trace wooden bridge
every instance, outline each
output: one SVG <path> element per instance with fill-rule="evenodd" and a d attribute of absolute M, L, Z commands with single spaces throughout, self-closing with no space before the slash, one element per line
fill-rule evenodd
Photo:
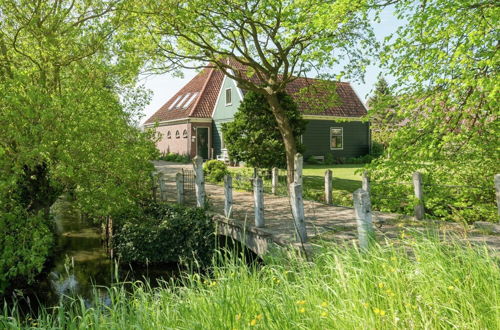
<path fill-rule="evenodd" d="M 263 193 L 263 212 L 264 226 L 257 226 L 255 220 L 255 197 L 253 192 L 232 190 L 232 204 L 230 218 L 224 215 L 226 199 L 224 186 L 207 183 L 203 183 L 207 199 L 214 216 L 219 234 L 230 237 L 242 243 L 260 257 L 278 247 L 293 247 L 305 252 L 310 251 L 318 241 L 323 240 L 334 241 L 340 243 L 352 242 L 359 239 L 357 217 L 353 208 L 330 205 L 313 201 L 303 201 L 305 226 L 308 238 L 304 243 L 299 236 L 289 197 Z M 402 231 L 415 230 L 432 227 L 441 230 L 448 230 L 458 233 L 463 231 L 460 224 L 453 224 L 447 223 L 445 229 L 442 222 L 416 221 L 414 217 L 378 212 L 372 212 L 373 228 L 377 237 L 399 238 Z M 193 170 L 193 165 L 173 163 L 158 161 L 155 165 L 158 173 L 162 173 L 163 179 L 164 200 L 173 202 L 177 202 L 178 195 L 176 174 L 184 172 L 189 179 L 189 172 Z M 500 251 L 500 243 L 498 237 L 494 235 L 477 235 L 472 237 L 469 232 L 468 240 L 486 243 Z M 194 183 L 185 182 L 184 203 L 188 205 L 196 205 L 196 196 Z"/>

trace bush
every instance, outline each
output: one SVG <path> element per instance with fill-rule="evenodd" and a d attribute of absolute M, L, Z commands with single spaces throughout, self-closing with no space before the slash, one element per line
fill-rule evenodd
<path fill-rule="evenodd" d="M 325 164 L 329 165 L 333 165 L 335 162 L 333 155 L 331 153 L 327 153 L 325 156 Z"/>
<path fill-rule="evenodd" d="M 230 174 L 227 168 L 227 166 L 224 162 L 217 160 L 210 160 L 206 162 L 205 162 L 203 166 L 204 173 L 206 180 L 213 182 L 221 182 L 226 174 Z"/>
<path fill-rule="evenodd" d="M 121 261 L 145 264 L 153 264 L 173 262 L 198 262 L 203 265 L 210 263 L 215 246 L 214 235 L 215 227 L 210 217 L 204 209 L 153 203 L 141 209 L 130 212 L 118 219 L 118 224 L 115 230 L 114 247 Z"/>
<path fill-rule="evenodd" d="M 367 155 L 356 157 L 351 157 L 346 159 L 345 163 L 350 164 L 367 164 L 371 163 L 374 158 L 372 155 L 368 154 Z"/>
<path fill-rule="evenodd" d="M 305 162 L 310 165 L 317 165 L 322 163 L 317 159 L 313 157 L 315 156 L 309 156 L 306 160 Z"/>
<path fill-rule="evenodd" d="M 190 161 L 190 157 L 187 155 L 183 155 L 175 153 L 170 152 L 168 153 L 164 153 L 158 158 L 161 160 L 173 162 L 185 163 L 189 163 Z"/>

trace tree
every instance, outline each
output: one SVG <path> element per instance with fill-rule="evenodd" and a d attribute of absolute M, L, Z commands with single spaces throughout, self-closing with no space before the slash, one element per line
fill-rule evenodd
<path fill-rule="evenodd" d="M 152 169 L 151 159 L 156 153 L 149 134 L 141 132 L 131 125 L 134 116 L 147 99 L 144 92 L 134 87 L 140 63 L 123 51 L 129 41 L 125 32 L 120 30 L 126 25 L 128 19 L 119 9 L 120 1 L 56 1 L 0 0 L 0 108 L 0 224 L 0 293 L 14 277 L 31 278 L 41 270 L 51 245 L 49 208 L 62 193 L 71 191 L 82 211 L 94 217 L 108 216 L 146 196 L 149 190 L 149 174 Z"/>
<path fill-rule="evenodd" d="M 496 1 L 441 1 L 405 1 L 396 2 L 396 15 L 408 21 L 387 46 L 383 60 L 399 87 L 397 116 L 406 119 L 406 124 L 399 129 L 389 145 L 388 152 L 390 156 L 375 162 L 373 171 L 382 179 L 400 179 L 416 170 L 424 172 L 427 198 L 426 203 L 430 215 L 464 221 L 472 221 L 480 219 L 495 219 L 494 194 L 492 187 L 493 174 L 500 172 L 500 131 L 498 86 L 500 62 L 498 50 L 498 21 L 500 6 Z M 460 186 L 457 190 L 437 185 Z"/>
<path fill-rule="evenodd" d="M 349 72 L 354 75 L 362 72 L 367 62 L 364 50 L 370 51 L 373 44 L 373 36 L 366 16 L 367 2 L 348 0 L 333 1 L 313 0 L 309 1 L 291 0 L 286 1 L 268 0 L 236 0 L 232 1 L 220 0 L 171 0 L 167 1 L 148 1 L 146 7 L 133 8 L 132 11 L 142 11 L 147 13 L 145 22 L 157 42 L 159 58 L 168 70 L 174 65 L 195 67 L 209 63 L 237 82 L 240 88 L 262 94 L 265 98 L 274 116 L 285 147 L 289 179 L 292 179 L 293 159 L 297 149 L 292 127 L 278 99 L 278 94 L 285 91 L 285 87 L 296 78 L 310 74 L 314 70 L 319 71 L 339 66 L 337 73 Z M 341 69 L 340 65 L 342 61 L 347 64 Z M 161 64 L 154 68 L 161 69 Z"/>
<path fill-rule="evenodd" d="M 370 121 L 373 142 L 382 144 L 385 147 L 387 147 L 394 133 L 399 126 L 400 122 L 396 117 L 396 111 L 397 103 L 395 98 L 389 85 L 383 76 L 379 75 L 378 79 L 375 85 L 373 95 L 368 99 L 367 104 L 369 109 L 368 114 Z"/>
<path fill-rule="evenodd" d="M 282 167 L 286 166 L 286 158 L 284 144 L 280 134 L 276 120 L 264 96 L 264 95 L 254 92 L 247 92 L 236 113 L 232 122 L 223 124 L 222 129 L 224 140 L 231 159 L 235 161 L 242 161 L 253 167 L 269 169 L 273 167 Z M 281 107 L 292 128 L 295 141 L 299 141 L 299 137 L 305 132 L 306 121 L 302 117 L 293 99 L 287 94 L 281 92 L 277 95 Z M 303 145 L 299 142 L 297 145 L 297 150 L 303 153 Z"/>

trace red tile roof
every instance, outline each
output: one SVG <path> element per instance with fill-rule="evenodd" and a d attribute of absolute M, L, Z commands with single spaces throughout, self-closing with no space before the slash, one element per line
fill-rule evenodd
<path fill-rule="evenodd" d="M 331 84 L 323 80 L 307 78 L 298 78 L 287 85 L 286 92 L 294 98 L 301 112 L 306 115 L 336 116 L 345 117 L 362 117 L 368 112 L 348 82 L 335 82 L 335 86 L 333 89 Z M 156 122 L 187 118 L 189 117 L 204 118 L 210 118 L 220 89 L 222 84 L 223 76 L 222 72 L 213 68 L 205 68 L 189 82 L 177 93 L 171 98 L 155 113 L 144 124 L 150 124 Z M 169 110 L 170 105 L 180 96 L 194 92 L 199 92 L 195 100 L 185 109 L 174 108 Z M 337 93 L 338 97 L 333 102 L 332 97 L 333 90 Z M 255 76 L 248 79 L 256 80 Z M 239 66 L 238 70 L 243 70 Z"/>

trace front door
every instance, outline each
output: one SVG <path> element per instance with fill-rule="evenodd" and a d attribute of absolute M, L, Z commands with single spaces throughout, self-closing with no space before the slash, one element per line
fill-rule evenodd
<path fill-rule="evenodd" d="M 209 157 L 209 146 L 208 142 L 209 134 L 209 128 L 207 127 L 199 127 L 196 129 L 197 151 L 197 155 L 202 157 L 204 159 L 208 159 Z"/>

